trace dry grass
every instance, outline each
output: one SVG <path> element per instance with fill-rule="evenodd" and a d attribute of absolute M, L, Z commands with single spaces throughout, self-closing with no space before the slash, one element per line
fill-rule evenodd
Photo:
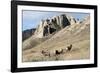
<path fill-rule="evenodd" d="M 53 61 L 57 60 L 55 61 L 60 60 L 74 60 L 85 59 L 89 59 L 90 57 L 90 34 L 89 27 L 90 26 L 86 27 L 84 25 L 84 29 L 79 27 L 83 27 L 83 26 L 78 26 L 77 24 L 77 29 L 76 26 L 73 26 L 71 30 L 67 30 L 72 27 L 68 27 L 67 27 L 58 32 L 50 38 L 49 39 L 45 41 L 30 49 L 24 50 L 23 53 L 23 62 L 27 62 L 28 60 L 28 62 L 43 61 Z M 55 55 L 55 50 L 60 50 L 65 48 L 70 44 L 74 45 L 72 46 L 72 50 L 70 51 L 65 52 L 67 53 L 63 53 L 59 55 Z M 41 52 L 42 49 L 47 50 L 48 48 L 48 51 L 53 55 L 51 56 L 44 56 Z M 73 30 L 72 29 L 76 29 L 74 31 L 71 31 Z M 78 33 L 75 33 L 76 32 Z"/>

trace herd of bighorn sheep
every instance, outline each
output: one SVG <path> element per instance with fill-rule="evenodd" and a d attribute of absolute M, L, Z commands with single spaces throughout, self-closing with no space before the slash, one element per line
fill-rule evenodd
<path fill-rule="evenodd" d="M 62 54 L 68 52 L 66 51 L 71 51 L 72 48 L 72 44 L 68 45 L 70 46 L 66 46 L 68 47 L 64 49 L 56 50 L 55 49 L 54 54 L 51 53 L 50 51 L 46 50 L 42 50 L 41 53 L 45 56 L 49 56 L 50 58 L 50 56 L 54 55 L 54 56 Z"/>

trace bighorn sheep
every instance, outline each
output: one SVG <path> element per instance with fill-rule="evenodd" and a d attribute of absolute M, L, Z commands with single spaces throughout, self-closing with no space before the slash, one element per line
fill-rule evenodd
<path fill-rule="evenodd" d="M 69 44 L 71 45 L 67 47 L 68 49 L 69 52 L 72 48 L 72 44 Z"/>
<path fill-rule="evenodd" d="M 41 53 L 45 56 L 50 56 L 50 52 L 47 50 L 42 50 Z"/>
<path fill-rule="evenodd" d="M 66 52 L 71 50 L 72 48 L 72 44 L 71 44 L 68 46 L 66 47 L 68 48 L 57 50 L 56 49 L 54 54 L 51 52 L 47 50 L 42 50 L 41 53 L 45 56 L 49 56 L 50 57 L 52 55 L 59 55 L 63 53 L 67 53 Z M 52 54 L 51 55 L 51 53 L 52 53 Z"/>
<path fill-rule="evenodd" d="M 71 43 L 68 47 L 67 45 L 67 48 L 59 50 L 55 50 L 55 55 L 60 55 L 58 54 L 66 53 L 66 52 L 71 50 L 72 49 L 72 45 Z"/>
<path fill-rule="evenodd" d="M 58 51 L 60 50 L 55 50 L 55 55 L 58 55 L 62 53 L 62 50 Z"/>

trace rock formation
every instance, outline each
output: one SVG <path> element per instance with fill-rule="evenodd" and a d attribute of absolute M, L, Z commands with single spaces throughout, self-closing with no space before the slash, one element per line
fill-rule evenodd
<path fill-rule="evenodd" d="M 49 35 L 50 34 L 51 34 L 60 30 L 69 25 L 71 25 L 77 22 L 78 21 L 74 20 L 76 19 L 71 16 L 67 16 L 66 14 L 62 14 L 62 15 L 52 17 L 51 19 L 41 20 L 41 21 L 37 28 L 35 32 L 36 37 L 41 38 Z"/>

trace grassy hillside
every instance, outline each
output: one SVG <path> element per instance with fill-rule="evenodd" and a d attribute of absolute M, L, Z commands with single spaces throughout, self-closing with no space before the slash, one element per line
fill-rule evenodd
<path fill-rule="evenodd" d="M 89 59 L 90 57 L 90 25 L 88 24 L 83 24 L 85 25 L 79 24 L 73 24 L 75 25 L 71 25 L 66 27 L 55 34 L 50 38 L 44 41 L 41 41 L 43 42 L 30 49 L 24 50 L 23 53 L 23 62 L 24 62 L 31 61 L 29 62 L 38 61 L 47 61 L 62 60 L 69 60 L 84 59 Z M 72 50 L 70 51 L 65 52 L 67 53 L 63 53 L 59 55 L 55 55 L 55 50 L 60 50 L 65 48 L 69 45 L 72 44 Z M 43 50 L 48 50 L 50 52 L 51 56 L 45 56 L 40 52 Z"/>

